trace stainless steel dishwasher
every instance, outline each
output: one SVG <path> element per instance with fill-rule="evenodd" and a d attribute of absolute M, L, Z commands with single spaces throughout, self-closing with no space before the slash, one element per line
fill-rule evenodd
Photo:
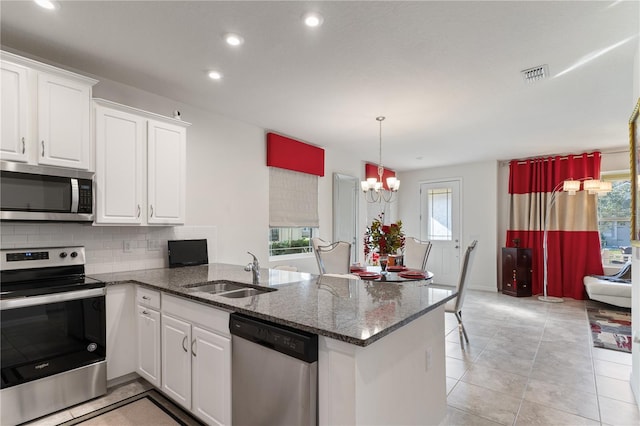
<path fill-rule="evenodd" d="M 316 335 L 238 314 L 230 314 L 230 331 L 232 335 L 232 422 L 234 426 L 317 425 L 317 374 L 318 340 Z"/>

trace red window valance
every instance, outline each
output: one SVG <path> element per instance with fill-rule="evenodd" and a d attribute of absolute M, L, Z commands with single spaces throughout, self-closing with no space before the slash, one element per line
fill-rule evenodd
<path fill-rule="evenodd" d="M 273 133 L 267 133 L 267 166 L 276 167 L 320 176 L 324 176 L 324 149 Z"/>

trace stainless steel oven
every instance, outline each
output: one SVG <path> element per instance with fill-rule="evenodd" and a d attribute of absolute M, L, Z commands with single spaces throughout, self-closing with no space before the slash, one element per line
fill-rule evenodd
<path fill-rule="evenodd" d="M 85 253 L 83 247 L 60 247 L 56 248 L 1 249 L 0 272 L 1 389 L 0 394 L 0 425 L 11 425 L 21 423 L 53 412 L 106 393 L 106 334 L 105 283 L 85 277 Z"/>
<path fill-rule="evenodd" d="M 85 171 L 0 161 L 0 220 L 39 221 L 71 221 L 75 222 L 92 221 L 94 217 L 93 210 L 93 173 Z"/>

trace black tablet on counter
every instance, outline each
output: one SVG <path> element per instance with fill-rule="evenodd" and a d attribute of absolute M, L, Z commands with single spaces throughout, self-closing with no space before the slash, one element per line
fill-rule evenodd
<path fill-rule="evenodd" d="M 208 263 L 207 239 L 193 239 L 191 240 L 168 240 L 168 248 L 169 268 L 207 264 Z"/>

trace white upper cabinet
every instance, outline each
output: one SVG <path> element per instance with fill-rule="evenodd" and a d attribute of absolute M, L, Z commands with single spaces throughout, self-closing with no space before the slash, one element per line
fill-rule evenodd
<path fill-rule="evenodd" d="M 2 124 L 1 128 L 0 153 L 3 160 L 26 162 L 27 160 L 26 142 L 28 135 L 28 119 L 27 68 L 3 61 L 0 65 L 1 75 L 1 115 L 0 119 Z"/>
<path fill-rule="evenodd" d="M 45 73 L 38 73 L 38 107 L 39 163 L 49 165 L 82 169 L 89 169 L 91 145 L 90 118 L 91 102 L 91 87 L 68 79 Z"/>
<path fill-rule="evenodd" d="M 101 99 L 95 99 L 96 191 L 96 224 L 183 225 L 185 218 L 186 152 L 186 127 L 189 123 L 164 117 Z"/>
<path fill-rule="evenodd" d="M 148 195 L 149 211 L 148 222 L 155 224 L 179 224 L 184 222 L 186 163 L 186 128 L 151 120 L 148 124 L 148 144 L 147 148 L 148 158 Z"/>
<path fill-rule="evenodd" d="M 1 96 L 2 102 L 2 137 L 0 155 L 3 160 L 49 165 L 79 169 L 91 169 L 92 144 L 91 137 L 91 92 L 96 80 L 41 63 L 6 52 L 1 52 L 2 86 Z"/>
<path fill-rule="evenodd" d="M 146 120 L 140 116 L 102 106 L 96 104 L 95 113 L 96 163 L 96 223 L 125 224 L 143 224 L 144 170 L 146 139 Z"/>

